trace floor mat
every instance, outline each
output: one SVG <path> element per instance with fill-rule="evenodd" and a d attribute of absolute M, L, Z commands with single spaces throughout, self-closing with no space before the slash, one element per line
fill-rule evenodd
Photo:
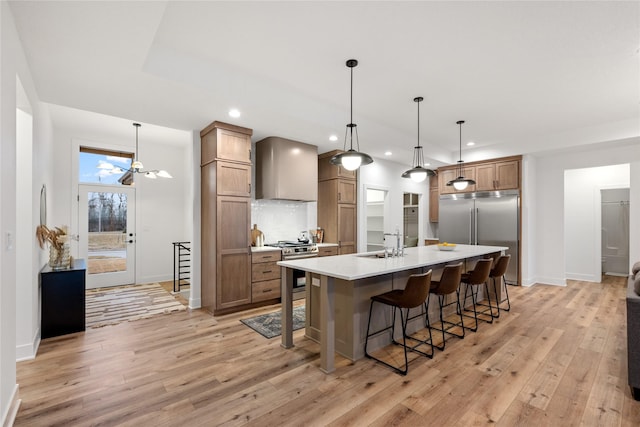
<path fill-rule="evenodd" d="M 242 319 L 240 321 L 262 335 L 267 338 L 272 338 L 281 335 L 281 310 L 279 310 L 274 312 L 261 315 L 252 318 Z M 305 324 L 305 306 L 303 305 L 293 308 L 293 330 L 304 328 Z"/>

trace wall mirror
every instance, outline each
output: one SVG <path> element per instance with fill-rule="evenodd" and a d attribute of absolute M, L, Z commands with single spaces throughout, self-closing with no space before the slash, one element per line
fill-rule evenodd
<path fill-rule="evenodd" d="M 47 208 L 46 205 L 46 187 L 43 183 L 40 194 L 40 225 L 46 225 Z"/>

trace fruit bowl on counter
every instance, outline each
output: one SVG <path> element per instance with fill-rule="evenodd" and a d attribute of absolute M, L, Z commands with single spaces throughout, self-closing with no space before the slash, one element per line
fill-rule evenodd
<path fill-rule="evenodd" d="M 444 242 L 437 245 L 439 250 L 444 251 L 453 251 L 456 247 L 456 245 L 457 244 Z"/>

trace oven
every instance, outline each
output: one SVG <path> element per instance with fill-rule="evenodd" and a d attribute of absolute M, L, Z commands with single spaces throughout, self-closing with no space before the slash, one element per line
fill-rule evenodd
<path fill-rule="evenodd" d="M 282 259 L 283 261 L 309 258 L 318 256 L 318 249 L 317 245 L 313 243 L 309 243 L 289 241 L 279 241 L 278 243 L 266 244 L 266 246 L 279 247 L 282 251 Z M 294 294 L 293 299 L 299 299 L 304 297 L 305 286 L 306 284 L 306 276 L 305 271 L 302 270 L 292 269 L 293 277 L 293 290 Z"/>

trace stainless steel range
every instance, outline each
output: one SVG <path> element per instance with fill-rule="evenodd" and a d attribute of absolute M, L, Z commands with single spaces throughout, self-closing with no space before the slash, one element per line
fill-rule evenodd
<path fill-rule="evenodd" d="M 289 260 L 313 257 L 318 256 L 318 248 L 316 243 L 310 243 L 291 241 L 279 241 L 276 243 L 265 244 L 265 246 L 276 247 L 281 248 L 283 260 Z"/>
<path fill-rule="evenodd" d="M 309 258 L 318 256 L 318 249 L 317 244 L 313 243 L 297 241 L 279 241 L 275 243 L 264 244 L 266 246 L 282 248 L 282 260 L 289 260 Z M 293 269 L 293 290 L 294 294 L 293 299 L 299 299 L 304 297 L 306 281 L 305 271 Z"/>

